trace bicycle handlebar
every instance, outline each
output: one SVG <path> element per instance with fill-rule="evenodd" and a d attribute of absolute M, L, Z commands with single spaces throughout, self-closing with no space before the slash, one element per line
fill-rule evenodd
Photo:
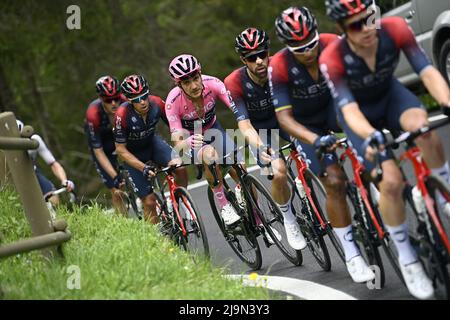
<path fill-rule="evenodd" d="M 398 147 L 398 145 L 402 143 L 406 143 L 410 144 L 417 138 L 434 130 L 444 126 L 450 123 L 450 117 L 446 116 L 448 117 L 443 121 L 438 123 L 423 127 L 415 131 L 411 132 L 405 132 L 393 140 L 388 142 L 384 145 L 386 149 L 390 148 L 394 148 Z M 381 162 L 380 151 L 377 145 L 377 152 L 375 156 L 376 158 L 376 168 L 375 166 L 376 174 L 375 180 L 378 184 L 382 179 L 383 171 L 381 166 Z"/>
<path fill-rule="evenodd" d="M 68 192 L 65 186 L 61 188 L 56 190 L 48 193 L 44 197 L 45 202 L 49 202 L 47 201 L 53 196 L 58 195 L 62 193 L 67 192 L 69 193 L 70 201 L 72 203 L 74 203 L 76 200 L 76 195 L 74 191 Z"/>

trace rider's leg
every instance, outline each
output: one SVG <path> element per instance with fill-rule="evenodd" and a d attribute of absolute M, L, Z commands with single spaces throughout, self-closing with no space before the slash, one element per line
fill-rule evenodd
<path fill-rule="evenodd" d="M 126 208 L 123 199 L 122 195 L 122 191 L 116 188 L 112 188 L 110 189 L 111 193 L 112 202 L 114 209 L 115 207 L 116 212 L 126 217 L 127 215 Z"/>
<path fill-rule="evenodd" d="M 277 159 L 271 162 L 274 175 L 272 182 L 272 195 L 275 201 L 278 205 L 283 215 L 284 221 L 284 225 L 288 241 L 291 247 L 297 250 L 301 250 L 307 247 L 307 243 L 296 221 L 295 216 L 292 211 L 291 202 L 291 191 L 288 185 L 287 178 L 287 169 L 285 163 L 282 159 Z"/>
<path fill-rule="evenodd" d="M 445 164 L 445 154 L 441 139 L 439 137 L 435 131 L 418 138 L 415 141 L 421 150 L 424 158 L 428 166 L 432 169 L 442 168 Z M 404 112 L 400 118 L 401 127 L 406 131 L 414 131 L 419 129 L 422 127 L 429 125 L 426 111 L 420 108 L 411 108 Z"/>
<path fill-rule="evenodd" d="M 150 222 L 152 224 L 157 224 L 159 221 L 159 219 L 156 212 L 156 198 L 154 194 L 155 193 L 152 193 L 143 198 L 141 198 L 143 204 L 144 212 L 144 216 L 145 220 Z"/>

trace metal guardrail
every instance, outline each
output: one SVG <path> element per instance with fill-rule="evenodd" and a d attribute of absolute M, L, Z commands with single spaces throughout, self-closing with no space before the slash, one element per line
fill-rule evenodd
<path fill-rule="evenodd" d="M 21 138 L 16 123 L 16 118 L 12 112 L 0 113 L 0 149 L 4 155 L 14 184 L 19 195 L 28 221 L 31 227 L 32 234 L 32 238 L 17 241 L 17 242 L 0 246 L 0 259 L 16 254 L 30 251 L 40 249 L 46 257 L 50 257 L 56 254 L 62 254 L 60 247 L 62 243 L 67 241 L 71 238 L 71 234 L 67 229 L 67 223 L 63 220 L 57 220 L 53 221 L 46 205 L 34 171 L 33 164 L 26 150 L 39 148 L 38 142 L 30 139 L 33 133 L 33 129 L 29 126 L 24 126 Z"/>

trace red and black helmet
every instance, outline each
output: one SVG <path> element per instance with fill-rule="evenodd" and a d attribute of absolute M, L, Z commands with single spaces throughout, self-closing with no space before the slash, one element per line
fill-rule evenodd
<path fill-rule="evenodd" d="M 333 20 L 337 22 L 341 21 L 362 12 L 374 4 L 374 0 L 325 0 L 326 11 L 327 15 Z"/>
<path fill-rule="evenodd" d="M 111 97 L 118 96 L 120 93 L 120 89 L 119 80 L 114 77 L 108 75 L 106 76 L 100 77 L 96 82 L 96 90 L 99 96 L 106 97 Z"/>
<path fill-rule="evenodd" d="M 257 28 L 247 28 L 238 35 L 235 40 L 235 48 L 236 52 L 243 56 L 247 55 L 249 52 L 258 51 L 265 51 L 269 49 L 270 41 L 269 37 L 265 31 Z"/>
<path fill-rule="evenodd" d="M 275 24 L 276 29 L 276 33 L 278 37 L 283 44 L 288 45 L 293 43 L 297 43 L 307 38 L 309 35 L 317 30 L 317 22 L 315 16 L 311 13 L 309 9 L 305 7 L 290 7 L 282 12 L 276 19 Z"/>
<path fill-rule="evenodd" d="M 144 93 L 149 90 L 149 88 L 147 80 L 141 75 L 130 75 L 125 78 L 121 84 L 121 86 L 123 93 L 127 98 L 131 98 L 142 93 Z"/>

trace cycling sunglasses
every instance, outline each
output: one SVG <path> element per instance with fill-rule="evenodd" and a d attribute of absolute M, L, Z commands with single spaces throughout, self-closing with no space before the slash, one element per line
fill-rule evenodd
<path fill-rule="evenodd" d="M 345 26 L 346 29 L 357 32 L 362 30 L 364 26 L 367 26 L 369 28 L 371 28 L 373 23 L 369 24 L 369 20 L 372 16 L 373 15 L 369 15 L 359 20 L 353 22 Z"/>
<path fill-rule="evenodd" d="M 264 51 L 244 57 L 245 60 L 249 62 L 256 62 L 258 58 L 262 59 L 263 60 L 268 57 L 269 53 L 268 51 Z"/>
<path fill-rule="evenodd" d="M 137 97 L 130 99 L 129 99 L 131 103 L 139 103 L 143 100 L 146 100 L 147 99 L 149 95 L 149 91 L 146 91 L 145 93 Z"/>
<path fill-rule="evenodd" d="M 317 31 L 316 34 L 314 38 L 308 43 L 304 45 L 298 46 L 297 47 L 287 46 L 287 47 L 291 52 L 296 53 L 305 53 L 311 51 L 318 45 L 319 41 L 319 35 Z"/>
<path fill-rule="evenodd" d="M 114 97 L 102 97 L 102 101 L 105 103 L 110 104 L 114 102 L 119 103 L 121 99 L 120 96 L 116 96 Z"/>

